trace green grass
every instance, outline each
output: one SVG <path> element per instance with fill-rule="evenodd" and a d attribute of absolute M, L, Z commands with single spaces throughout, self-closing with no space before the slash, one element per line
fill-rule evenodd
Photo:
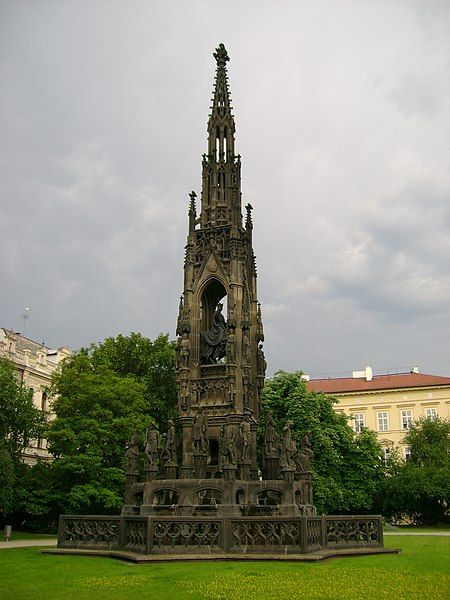
<path fill-rule="evenodd" d="M 395 531 L 408 533 L 423 532 L 421 533 L 436 532 L 450 532 L 450 525 L 447 524 L 445 525 L 423 526 L 405 525 L 398 526 L 394 528 L 386 529 L 386 531 L 391 531 L 395 532 Z"/>
<path fill-rule="evenodd" d="M 53 534 L 39 533 L 25 532 L 21 531 L 17 531 L 13 529 L 12 534 L 10 541 L 34 539 L 46 539 L 57 538 L 57 535 Z M 0 541 L 5 541 L 3 530 L 0 534 Z"/>
<path fill-rule="evenodd" d="M 0 550 L 0 565 L 1 596 L 5 600 L 24 598 L 28 600 L 88 599 L 134 599 L 139 596 L 152 600 L 260 600 L 274 599 L 279 600 L 378 600 L 382 599 L 411 600 L 447 600 L 450 589 L 450 537 L 400 537 L 391 536 L 385 540 L 388 547 L 402 548 L 401 554 L 336 559 L 323 563 L 296 563 L 274 562 L 173 563 L 137 565 L 104 558 L 42 554 L 35 548 Z"/>

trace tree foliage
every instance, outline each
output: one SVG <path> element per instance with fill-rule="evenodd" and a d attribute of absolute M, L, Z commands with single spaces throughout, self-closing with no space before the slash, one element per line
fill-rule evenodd
<path fill-rule="evenodd" d="M 280 371 L 270 380 L 266 382 L 263 392 L 263 409 L 272 411 L 280 433 L 284 424 L 288 420 L 293 421 L 293 434 L 298 446 L 306 432 L 311 431 L 311 441 L 314 454 L 313 461 L 314 503 L 320 513 L 370 513 L 373 508 L 373 498 L 375 490 L 384 473 L 380 457 L 381 450 L 374 433 L 366 428 L 358 437 L 348 424 L 348 418 L 342 413 L 337 413 L 332 406 L 336 401 L 323 394 L 310 391 L 300 372 L 290 373 Z"/>
<path fill-rule="evenodd" d="M 48 446 L 55 459 L 49 470 L 42 473 L 52 482 L 47 494 L 50 511 L 94 514 L 115 512 L 120 509 L 123 500 L 125 449 L 133 431 L 143 432 L 151 420 L 162 429 L 167 428 L 167 422 L 176 410 L 176 389 L 174 367 L 174 346 L 164 334 L 152 341 L 135 332 L 126 336 L 120 335 L 115 338 L 108 338 L 99 344 L 93 344 L 65 361 L 53 378 L 52 393 L 55 399 L 52 406 L 56 418 L 48 428 Z M 35 510 L 41 510 L 36 504 Z"/>
<path fill-rule="evenodd" d="M 124 481 L 124 451 L 133 431 L 143 431 L 149 421 L 148 409 L 144 396 L 145 386 L 131 377 L 120 377 L 103 363 L 96 365 L 85 352 L 80 352 L 64 362 L 59 372 L 53 376 L 52 391 L 55 397 L 52 407 L 56 418 L 50 425 L 47 434 L 49 450 L 56 457 L 51 468 L 51 477 L 59 492 L 63 512 L 114 512 L 121 506 Z"/>
<path fill-rule="evenodd" d="M 447 521 L 449 517 L 450 495 L 450 421 L 422 419 L 414 423 L 412 427 L 405 437 L 405 443 L 411 447 L 411 459 L 404 461 L 394 459 L 391 464 L 388 475 L 383 482 L 378 499 L 380 509 L 384 515 L 395 520 L 407 519 L 419 524 L 427 524 L 440 523 Z"/>
<path fill-rule="evenodd" d="M 22 453 L 29 444 L 31 439 L 36 439 L 41 435 L 45 421 L 45 415 L 34 406 L 32 398 L 32 391 L 17 379 L 15 369 L 12 363 L 4 359 L 0 359 L 0 514 L 5 516 L 11 513 L 16 505 L 16 496 L 21 483 L 24 466 L 21 461 Z"/>
<path fill-rule="evenodd" d="M 131 377 L 145 386 L 144 396 L 148 411 L 161 431 L 166 429 L 168 420 L 176 415 L 177 409 L 177 391 L 175 379 L 175 351 L 174 344 L 168 340 L 168 336 L 161 334 L 153 341 L 137 333 L 132 333 L 128 336 L 119 335 L 115 338 L 107 338 L 100 344 L 92 344 L 88 351 L 94 367 L 98 368 L 102 365 L 110 369 L 119 377 Z"/>

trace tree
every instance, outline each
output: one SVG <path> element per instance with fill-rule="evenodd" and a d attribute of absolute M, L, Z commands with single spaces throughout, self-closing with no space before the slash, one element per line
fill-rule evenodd
<path fill-rule="evenodd" d="M 145 386 L 144 396 L 147 404 L 148 411 L 160 430 L 166 430 L 168 419 L 176 417 L 177 411 L 177 390 L 175 378 L 175 352 L 174 343 L 170 342 L 167 335 L 160 335 L 153 341 L 137 333 L 132 333 L 128 336 L 119 335 L 115 338 L 107 338 L 100 344 L 92 344 L 88 350 L 93 366 L 98 367 L 102 365 L 110 369 L 119 377 L 131 377 Z"/>
<path fill-rule="evenodd" d="M 34 406 L 32 398 L 32 391 L 17 379 L 14 364 L 4 359 L 0 359 L 0 513 L 4 516 L 11 513 L 15 506 L 15 498 L 22 479 L 23 472 L 26 467 L 22 462 L 22 453 L 29 444 L 31 439 L 41 436 L 46 416 Z"/>
<path fill-rule="evenodd" d="M 370 513 L 373 507 L 373 495 L 378 484 L 383 475 L 383 467 L 380 458 L 381 450 L 374 433 L 366 429 L 357 437 L 348 423 L 348 418 L 342 413 L 337 413 L 333 408 L 335 400 L 321 393 L 309 391 L 305 382 L 301 377 L 301 372 L 291 373 L 280 371 L 264 385 L 262 405 L 264 409 L 273 411 L 274 419 L 280 432 L 287 419 L 293 422 L 293 434 L 298 446 L 307 432 L 311 431 L 311 441 L 314 454 L 312 463 L 314 488 L 314 501 L 319 513 Z"/>
<path fill-rule="evenodd" d="M 407 519 L 419 524 L 430 524 L 448 521 L 449 514 L 450 492 L 450 421 L 422 419 L 414 423 L 411 429 L 405 436 L 405 443 L 411 447 L 411 457 L 408 461 L 393 460 L 390 466 L 389 472 L 381 487 L 378 501 L 384 515 L 394 520 Z"/>
<path fill-rule="evenodd" d="M 56 418 L 50 425 L 47 434 L 49 449 L 55 458 L 51 468 L 51 476 L 59 495 L 55 502 L 55 508 L 62 512 L 99 513 L 116 512 L 122 504 L 124 480 L 124 451 L 133 431 L 143 432 L 149 421 L 148 408 L 144 398 L 145 386 L 131 377 L 120 377 L 103 363 L 96 364 L 85 352 L 81 352 L 64 361 L 60 371 L 53 375 L 52 393 L 56 396 L 52 407 Z"/>

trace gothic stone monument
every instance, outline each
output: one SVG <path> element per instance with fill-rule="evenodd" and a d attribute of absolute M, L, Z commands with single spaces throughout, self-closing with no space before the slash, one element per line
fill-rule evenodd
<path fill-rule="evenodd" d="M 169 421 L 167 432 L 163 437 L 152 424 L 148 426 L 143 447 L 146 459 L 145 473 L 139 473 L 138 465 L 142 447 L 138 436 L 134 435 L 126 452 L 127 472 L 125 499 L 121 517 L 61 516 L 59 547 L 124 549 L 147 554 L 226 553 L 306 553 L 327 549 L 383 546 L 380 517 L 316 517 L 311 479 L 311 444 L 307 435 L 298 449 L 291 433 L 291 423 L 287 422 L 282 432 L 277 432 L 271 414 L 266 415 L 263 447 L 258 454 L 256 433 L 260 418 L 260 403 L 266 368 L 262 342 L 264 338 L 261 308 L 257 298 L 257 276 L 252 241 L 252 207 L 247 203 L 243 220 L 241 193 L 241 157 L 235 153 L 235 124 L 231 109 L 226 67 L 229 57 L 222 43 L 213 54 L 217 64 L 211 112 L 208 123 L 208 148 L 202 162 L 202 189 L 199 215 L 197 211 L 195 191 L 190 194 L 189 225 L 184 265 L 184 288 L 180 301 L 177 328 L 177 372 L 180 437 L 175 422 Z"/>

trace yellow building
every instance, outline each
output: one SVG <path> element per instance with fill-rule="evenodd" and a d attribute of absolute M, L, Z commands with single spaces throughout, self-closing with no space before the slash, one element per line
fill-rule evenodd
<path fill-rule="evenodd" d="M 0 357 L 9 360 L 16 366 L 18 377 L 27 387 L 32 389 L 34 405 L 41 410 L 48 411 L 51 419 L 51 414 L 48 393 L 46 389 L 50 384 L 52 374 L 57 368 L 61 361 L 73 353 L 67 346 L 52 350 L 44 345 L 29 339 L 20 334 L 4 328 L 0 328 Z M 24 455 L 25 462 L 32 463 L 36 462 L 37 458 L 50 459 L 45 439 L 33 440 L 30 447 L 25 450 Z"/>
<path fill-rule="evenodd" d="M 360 432 L 363 427 L 367 427 L 375 431 L 382 446 L 385 460 L 389 458 L 394 447 L 398 447 L 403 458 L 408 458 L 410 451 L 404 440 L 405 433 L 411 426 L 412 422 L 421 418 L 450 418 L 450 377 L 421 374 L 416 366 L 411 372 L 385 375 L 373 375 L 371 367 L 367 366 L 364 371 L 354 371 L 352 378 L 335 378 L 308 380 L 308 389 L 315 391 L 320 391 L 338 398 L 339 404 L 335 405 L 335 410 L 353 417 L 351 423 L 356 433 Z"/>

